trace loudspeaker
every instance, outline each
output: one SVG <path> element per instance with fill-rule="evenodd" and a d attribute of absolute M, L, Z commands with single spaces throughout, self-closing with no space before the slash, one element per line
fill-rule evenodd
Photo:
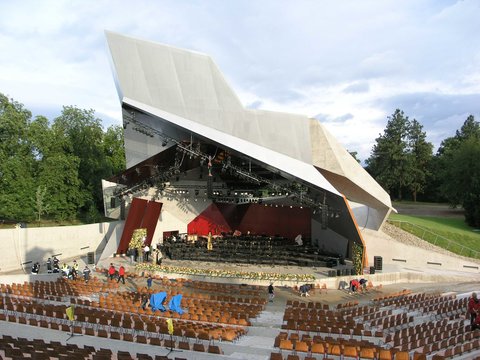
<path fill-rule="evenodd" d="M 95 263 L 94 258 L 94 252 L 88 252 L 87 255 L 87 263 L 89 264 L 93 264 Z"/>
<path fill-rule="evenodd" d="M 374 264 L 375 270 L 382 270 L 383 264 L 383 260 L 381 256 L 374 256 Z"/>
<path fill-rule="evenodd" d="M 110 200 L 110 206 L 111 208 L 115 208 L 116 206 L 116 199 L 115 197 L 111 197 Z"/>
<path fill-rule="evenodd" d="M 337 274 L 335 270 L 328 270 L 328 276 L 331 277 L 336 277 L 336 273 Z"/>
<path fill-rule="evenodd" d="M 370 268 L 370 274 L 375 274 L 375 268 L 376 267 L 372 266 Z"/>

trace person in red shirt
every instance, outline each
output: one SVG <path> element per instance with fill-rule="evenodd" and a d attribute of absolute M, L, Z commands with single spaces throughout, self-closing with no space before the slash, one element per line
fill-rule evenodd
<path fill-rule="evenodd" d="M 115 276 L 116 270 L 113 264 L 114 263 L 111 263 L 109 268 L 108 273 L 110 280 L 113 280 L 114 276 Z"/>
<path fill-rule="evenodd" d="M 119 276 L 117 282 L 117 284 L 120 280 L 121 279 L 123 284 L 125 284 L 125 278 L 124 280 L 125 273 L 125 269 L 123 265 L 121 265 L 119 269 Z"/>
<path fill-rule="evenodd" d="M 471 330 L 475 330 L 478 326 L 476 325 L 479 324 L 480 311 L 480 302 L 477 297 L 477 295 L 474 291 L 469 299 L 468 306 L 468 312 L 470 316 L 470 318 Z"/>
<path fill-rule="evenodd" d="M 354 279 L 350 281 L 350 287 L 349 292 L 354 292 L 358 291 L 359 285 L 360 285 L 358 281 L 359 280 Z"/>

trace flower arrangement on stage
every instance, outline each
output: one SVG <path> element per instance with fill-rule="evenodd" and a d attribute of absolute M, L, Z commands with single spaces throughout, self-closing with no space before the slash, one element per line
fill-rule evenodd
<path fill-rule="evenodd" d="M 146 263 L 136 264 L 136 270 L 142 271 L 153 272 L 173 273 L 177 274 L 190 275 L 205 276 L 214 277 L 235 278 L 257 280 L 282 281 L 310 282 L 315 281 L 316 277 L 311 274 L 287 274 L 263 272 L 255 272 L 233 271 L 227 270 L 205 269 L 192 268 L 186 267 L 164 266 Z"/>
<path fill-rule="evenodd" d="M 355 243 L 353 243 L 353 256 L 352 260 L 353 266 L 357 275 L 361 275 L 363 273 L 362 269 L 363 263 L 363 247 Z"/>
<path fill-rule="evenodd" d="M 136 249 L 141 253 L 144 246 L 144 239 L 146 238 L 147 234 L 147 229 L 145 228 L 138 228 L 140 229 L 135 229 L 132 235 L 132 237 L 128 246 L 128 249 Z"/>

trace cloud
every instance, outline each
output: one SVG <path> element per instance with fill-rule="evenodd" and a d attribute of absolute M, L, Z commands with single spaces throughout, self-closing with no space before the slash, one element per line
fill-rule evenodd
<path fill-rule="evenodd" d="M 262 104 L 263 103 L 259 100 L 257 100 L 247 105 L 246 108 L 251 109 L 257 109 L 261 108 Z"/>
<path fill-rule="evenodd" d="M 362 82 L 358 83 L 355 83 L 348 86 L 343 90 L 346 93 L 357 93 L 368 92 L 370 88 L 369 84 L 366 82 Z"/>
<path fill-rule="evenodd" d="M 212 57 L 247 107 L 298 113 L 318 117 L 349 150 L 358 152 L 362 159 L 368 157 L 375 139 L 385 126 L 387 118 L 397 107 L 424 124 L 430 139 L 436 143 L 443 136 L 453 134 L 469 113 L 480 116 L 480 23 L 477 18 L 480 11 L 480 3 L 474 0 L 372 1 L 317 2 L 301 0 L 295 2 L 266 0 L 261 2 L 229 1 L 188 2 L 176 1 L 117 1 L 114 6 L 109 2 L 32 1 L 0 1 L 0 20 L 0 89 L 28 107 L 53 114 L 61 111 L 62 105 L 76 105 L 83 108 L 93 108 L 107 122 L 120 122 L 120 107 L 111 72 L 104 36 L 105 29 L 208 54 Z"/>

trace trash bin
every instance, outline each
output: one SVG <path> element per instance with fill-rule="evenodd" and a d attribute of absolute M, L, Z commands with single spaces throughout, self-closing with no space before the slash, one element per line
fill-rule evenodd
<path fill-rule="evenodd" d="M 370 268 L 370 274 L 375 274 L 375 268 L 376 267 L 372 266 Z"/>

